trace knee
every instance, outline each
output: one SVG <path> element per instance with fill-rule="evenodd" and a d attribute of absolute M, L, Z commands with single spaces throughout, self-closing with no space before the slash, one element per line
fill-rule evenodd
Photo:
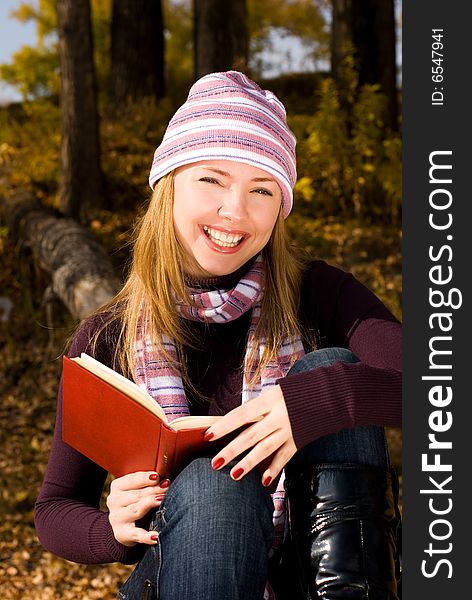
<path fill-rule="evenodd" d="M 168 508 L 174 507 L 180 511 L 195 513 L 202 519 L 214 518 L 218 509 L 229 509 L 234 513 L 245 512 L 246 518 L 251 514 L 266 514 L 271 520 L 272 502 L 266 489 L 261 484 L 259 476 L 255 471 L 251 471 L 243 479 L 236 481 L 230 478 L 229 471 L 234 465 L 233 463 L 216 472 L 211 466 L 211 457 L 202 457 L 194 460 L 177 476 L 170 486 L 166 495 L 165 504 Z"/>
<path fill-rule="evenodd" d="M 289 375 L 301 372 L 315 369 L 319 367 L 332 365 L 336 362 L 351 363 L 359 362 L 359 359 L 348 349 L 340 347 L 328 347 L 308 353 L 302 357 L 293 365 L 288 374 Z"/>

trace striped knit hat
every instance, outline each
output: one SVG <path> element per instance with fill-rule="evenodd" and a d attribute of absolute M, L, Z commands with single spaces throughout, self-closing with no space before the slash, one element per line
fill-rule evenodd
<path fill-rule="evenodd" d="M 230 160 L 246 163 L 266 171 L 276 179 L 282 191 L 283 213 L 286 218 L 293 205 L 293 189 L 296 179 L 295 136 L 287 125 L 285 107 L 272 92 L 262 89 L 241 72 L 227 71 L 204 76 L 191 87 L 187 100 L 177 111 L 170 121 L 161 143 L 155 152 L 148 182 L 153 189 L 157 181 L 166 174 L 183 165 L 207 159 Z"/>

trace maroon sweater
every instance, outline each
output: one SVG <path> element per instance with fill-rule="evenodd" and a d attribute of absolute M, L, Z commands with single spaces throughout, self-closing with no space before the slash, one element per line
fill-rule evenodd
<path fill-rule="evenodd" d="M 349 274 L 328 265 L 322 261 L 313 261 L 305 275 L 301 292 L 300 324 L 315 331 L 319 347 L 340 346 L 348 348 L 360 359 L 359 363 L 346 364 L 340 363 L 287 377 L 279 381 L 287 406 L 295 443 L 299 449 L 319 437 L 347 427 L 373 425 L 397 427 L 401 425 L 401 325 L 376 296 Z M 45 548 L 66 559 L 81 563 L 136 562 L 144 552 L 143 546 L 125 547 L 116 541 L 107 514 L 98 508 L 107 473 L 61 440 L 61 389 L 60 385 L 55 433 L 46 473 L 35 508 L 35 525 L 41 542 Z M 188 322 L 200 343 L 199 349 L 187 349 L 186 356 L 190 378 L 209 400 L 203 401 L 189 396 L 191 414 L 223 414 L 240 404 L 242 384 L 241 362 L 243 357 L 250 318 L 249 312 L 236 320 L 222 325 Z M 96 317 L 83 322 L 67 355 L 76 356 L 85 351 L 90 352 L 89 343 L 100 320 Z M 113 330 L 99 340 L 95 356 L 110 366 L 113 349 Z M 222 287 L 231 282 L 231 276 L 205 281 L 205 287 Z"/>

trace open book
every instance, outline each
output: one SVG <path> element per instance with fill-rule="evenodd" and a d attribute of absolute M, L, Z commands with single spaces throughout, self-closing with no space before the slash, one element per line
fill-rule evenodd
<path fill-rule="evenodd" d="M 217 452 L 216 444 L 204 441 L 204 433 L 220 416 L 188 416 L 179 418 L 169 423 L 163 410 L 155 400 L 135 383 L 82 352 L 80 358 L 63 358 L 62 427 L 62 437 L 65 442 L 117 477 L 136 471 L 156 470 L 162 478 L 173 478 L 193 458 L 204 452 Z"/>

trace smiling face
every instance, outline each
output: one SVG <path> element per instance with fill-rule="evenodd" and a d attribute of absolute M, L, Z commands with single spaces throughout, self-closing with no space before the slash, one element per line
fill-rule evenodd
<path fill-rule="evenodd" d="M 173 215 L 175 232 L 187 255 L 192 258 L 185 266 L 186 273 L 194 277 L 204 277 L 226 275 L 235 271 L 260 252 L 269 240 L 281 207 L 282 193 L 276 180 L 265 171 L 244 163 L 222 160 L 207 160 L 183 166 L 176 170 L 174 185 L 174 200 Z"/>

